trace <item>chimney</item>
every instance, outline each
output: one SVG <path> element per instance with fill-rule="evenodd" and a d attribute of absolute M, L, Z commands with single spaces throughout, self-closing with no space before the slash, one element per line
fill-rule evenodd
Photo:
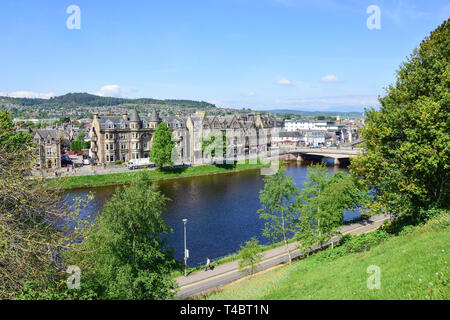
<path fill-rule="evenodd" d="M 128 116 L 126 112 L 125 112 L 122 114 L 123 120 L 127 121 L 128 120 Z"/>

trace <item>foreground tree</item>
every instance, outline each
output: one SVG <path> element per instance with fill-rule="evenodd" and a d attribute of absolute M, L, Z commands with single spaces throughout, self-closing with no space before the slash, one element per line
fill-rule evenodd
<path fill-rule="evenodd" d="M 258 265 L 262 259 L 261 247 L 256 237 L 253 237 L 252 239 L 246 242 L 245 246 L 241 246 L 241 248 L 238 253 L 238 258 L 240 259 L 239 264 L 239 268 L 240 272 L 244 273 L 248 273 L 252 275 L 256 272 Z"/>
<path fill-rule="evenodd" d="M 31 283 L 39 293 L 53 287 L 55 282 L 64 274 L 65 264 L 60 258 L 63 252 L 72 250 L 70 242 L 80 234 L 76 232 L 66 233 L 64 229 L 55 227 L 70 218 L 68 214 L 60 208 L 60 194 L 56 185 L 50 188 L 45 180 L 39 179 L 30 179 L 29 175 L 36 161 L 36 152 L 30 135 L 16 132 L 10 115 L 4 111 L 0 111 L 0 179 L 1 183 L 0 194 L 0 299 L 11 299 L 18 298 L 26 286 Z M 81 202 L 76 200 L 70 211 L 76 216 L 77 210 L 76 206 Z"/>
<path fill-rule="evenodd" d="M 112 198 L 105 206 L 101 214 L 80 246 L 80 253 L 72 258 L 73 264 L 78 265 L 83 272 L 82 285 L 82 290 L 96 292 L 98 299 L 162 299 L 173 298 L 176 286 L 174 281 L 171 277 L 171 273 L 175 265 L 175 261 L 162 236 L 172 231 L 163 221 L 162 212 L 168 199 L 156 190 L 156 186 L 142 174 L 130 186 L 123 189 L 118 189 Z"/>
<path fill-rule="evenodd" d="M 173 165 L 172 153 L 175 143 L 172 139 L 172 132 L 170 128 L 163 122 L 161 122 L 156 129 L 154 134 L 152 146 L 150 153 L 150 160 L 155 163 L 156 167 L 162 168 L 166 165 Z"/>
<path fill-rule="evenodd" d="M 266 177 L 264 189 L 260 193 L 260 202 L 262 207 L 258 211 L 261 219 L 267 220 L 262 234 L 273 242 L 282 240 L 289 257 L 289 262 L 292 263 L 292 259 L 291 252 L 288 246 L 287 238 L 295 232 L 295 225 L 299 215 L 296 200 L 299 194 L 299 189 L 295 185 L 293 179 L 285 174 L 286 170 L 284 167 L 280 167 L 279 171 L 273 175 Z"/>
<path fill-rule="evenodd" d="M 353 160 L 350 169 L 353 174 L 360 179 L 368 189 L 373 189 L 376 199 L 371 208 L 376 211 L 385 211 L 406 216 L 418 221 L 420 209 L 434 206 L 448 208 L 450 192 L 448 186 L 450 164 L 449 160 L 450 142 L 449 128 L 450 84 L 450 19 L 447 20 L 431 33 L 401 66 L 397 73 L 396 84 L 388 87 L 386 96 L 379 99 L 381 106 L 379 111 L 372 109 L 366 111 L 367 117 L 362 133 L 367 151 Z"/>

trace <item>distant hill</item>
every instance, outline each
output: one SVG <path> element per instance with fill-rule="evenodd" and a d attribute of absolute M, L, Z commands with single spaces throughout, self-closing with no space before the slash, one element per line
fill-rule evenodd
<path fill-rule="evenodd" d="M 52 99 L 28 98 L 22 98 L 0 97 L 0 102 L 8 104 L 11 104 L 23 106 L 34 106 L 38 105 L 55 106 L 81 106 L 90 107 L 113 106 L 125 104 L 147 105 L 151 104 L 164 105 L 175 105 L 181 107 L 189 107 L 202 109 L 205 108 L 213 108 L 217 107 L 213 104 L 202 101 L 182 100 L 161 100 L 148 98 L 130 99 L 98 96 L 87 93 L 69 93 L 64 95 L 51 98 Z"/>

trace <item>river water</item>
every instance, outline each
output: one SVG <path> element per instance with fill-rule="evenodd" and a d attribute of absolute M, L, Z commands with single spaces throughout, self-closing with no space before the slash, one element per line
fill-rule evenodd
<path fill-rule="evenodd" d="M 163 215 L 165 222 L 173 229 L 173 233 L 167 236 L 169 245 L 174 249 L 175 259 L 182 261 L 184 256 L 184 229 L 182 219 L 188 219 L 187 228 L 187 247 L 191 256 L 188 261 L 190 266 L 197 266 L 205 261 L 208 256 L 211 260 L 236 252 L 244 242 L 256 236 L 263 245 L 270 242 L 261 234 L 264 227 L 264 221 L 259 218 L 257 211 L 260 207 L 259 198 L 259 192 L 264 186 L 264 181 L 259 170 L 252 170 L 242 172 L 162 181 L 158 182 L 160 191 L 171 199 Z M 71 190 L 66 192 L 64 201 L 71 204 L 71 199 L 78 197 L 84 197 L 91 191 L 96 196 L 80 214 L 80 218 L 93 219 L 100 213 L 104 204 L 114 193 L 116 187 L 102 187 L 96 188 Z M 293 178 L 297 186 L 301 188 L 306 179 L 307 167 L 294 162 L 287 164 L 287 174 Z M 360 213 L 356 210 L 351 212 L 347 212 L 343 219 L 352 219 Z M 330 173 L 347 169 L 328 166 Z"/>

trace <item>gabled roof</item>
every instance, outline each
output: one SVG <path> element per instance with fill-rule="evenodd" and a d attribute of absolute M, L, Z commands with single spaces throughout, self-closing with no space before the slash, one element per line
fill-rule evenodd
<path fill-rule="evenodd" d="M 50 137 L 55 140 L 57 140 L 59 137 L 59 132 L 56 130 L 38 129 L 35 130 L 35 131 L 38 136 L 43 139 L 48 139 L 46 138 Z"/>

